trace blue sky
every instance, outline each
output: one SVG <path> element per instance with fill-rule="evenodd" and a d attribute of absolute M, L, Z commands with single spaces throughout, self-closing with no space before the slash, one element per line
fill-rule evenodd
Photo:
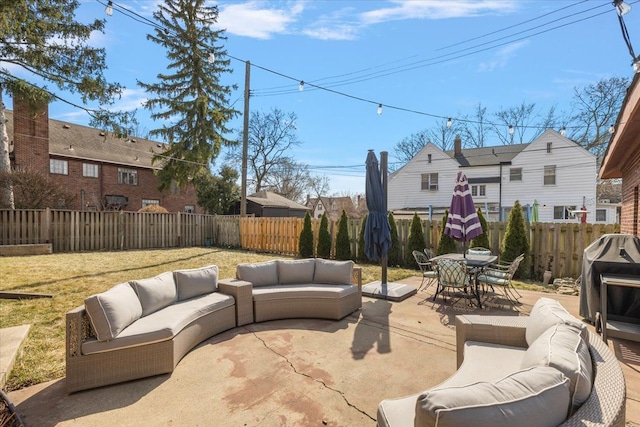
<path fill-rule="evenodd" d="M 525 103 L 535 103 L 540 112 L 555 106 L 560 111 L 570 111 L 573 89 L 613 76 L 632 78 L 631 57 L 624 42 L 612 1 L 511 0 L 446 1 L 442 0 L 346 1 L 218 1 L 220 27 L 226 29 L 226 49 L 233 57 L 252 62 L 250 111 L 268 112 L 272 107 L 298 115 L 297 132 L 302 144 L 293 153 L 297 161 L 309 164 L 313 173 L 327 175 L 331 181 L 331 193 L 346 194 L 364 193 L 364 164 L 368 149 L 389 152 L 389 162 L 394 162 L 395 143 L 410 135 L 436 125 L 437 117 L 459 117 L 471 115 L 479 102 L 491 112 Z M 95 34 L 91 43 L 107 48 L 108 80 L 121 82 L 127 89 L 115 108 L 130 110 L 137 108 L 142 130 L 160 127 L 161 123 L 151 121 L 140 105 L 147 95 L 136 85 L 136 78 L 150 84 L 166 67 L 165 51 L 145 38 L 152 28 L 115 11 L 112 17 L 104 14 L 104 5 L 95 0 L 82 1 L 77 19 L 107 18 L 105 34 Z M 90 121 L 86 113 L 58 101 L 50 106 L 50 117 L 85 125 Z M 231 98 L 235 108 L 242 112 L 245 63 L 232 59 L 233 72 L 224 81 L 240 86 Z M 632 41 L 640 52 L 640 5 L 628 0 L 633 9 L 624 18 Z M 158 0 L 123 0 L 114 2 L 150 18 Z M 300 79 L 331 90 L 321 90 L 308 86 L 298 92 Z M 242 127 L 242 116 L 232 123 L 233 128 Z M 382 115 L 375 114 L 379 103 L 384 105 Z M 59 94 L 68 99 L 77 100 L 67 94 Z"/>

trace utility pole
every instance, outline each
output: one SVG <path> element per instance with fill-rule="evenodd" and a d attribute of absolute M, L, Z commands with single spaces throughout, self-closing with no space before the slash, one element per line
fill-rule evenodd
<path fill-rule="evenodd" d="M 247 177 L 247 168 L 248 146 L 249 118 L 250 79 L 250 61 L 246 61 L 245 78 L 244 103 L 243 132 L 242 170 L 241 187 L 241 198 L 240 213 L 241 217 L 246 216 Z"/>

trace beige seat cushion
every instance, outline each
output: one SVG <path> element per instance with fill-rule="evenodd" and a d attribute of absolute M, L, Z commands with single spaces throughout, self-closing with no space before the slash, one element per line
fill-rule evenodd
<path fill-rule="evenodd" d="M 352 272 L 354 265 L 354 261 L 334 261 L 317 258 L 316 261 L 313 283 L 324 284 L 344 284 L 346 285 L 351 284 L 352 276 Z"/>
<path fill-rule="evenodd" d="M 122 283 L 102 293 L 90 296 L 84 302 L 86 311 L 99 341 L 105 341 L 113 339 L 124 329 L 142 316 L 142 306 L 135 292 L 129 283 Z"/>
<path fill-rule="evenodd" d="M 557 369 L 569 378 L 571 386 L 570 390 L 573 408 L 577 409 L 588 397 L 591 391 L 593 376 L 593 368 L 588 346 L 580 335 L 580 330 L 572 326 L 564 324 L 558 324 L 551 327 L 540 336 L 536 340 L 527 350 L 522 361 L 522 368 L 537 366 L 549 366 Z"/>
<path fill-rule="evenodd" d="M 420 395 L 417 400 L 415 426 L 424 427 L 430 426 L 447 427 L 472 426 L 479 425 L 497 427 L 553 427 L 558 425 L 567 418 L 569 403 L 569 380 L 558 370 L 548 367 L 535 367 L 513 373 L 495 382 L 481 382 L 459 387 L 435 388 Z"/>
<path fill-rule="evenodd" d="M 585 324 L 572 315 L 557 301 L 553 299 L 542 297 L 534 305 L 530 314 L 525 333 L 525 337 L 526 341 L 529 346 L 543 333 L 550 327 L 556 324 L 563 323 L 571 325 L 577 328 L 581 331 L 581 336 L 588 345 L 588 331 Z"/>
<path fill-rule="evenodd" d="M 278 279 L 278 283 L 283 285 L 296 284 L 303 284 L 312 283 L 315 269 L 315 259 L 305 259 L 301 260 L 277 260 Z"/>
<path fill-rule="evenodd" d="M 142 316 L 148 315 L 177 301 L 177 290 L 174 280 L 174 276 L 172 272 L 166 272 L 154 277 L 129 282 L 138 296 L 142 307 Z"/>
<path fill-rule="evenodd" d="M 270 261 L 258 263 L 250 263 L 238 264 L 236 272 L 237 278 L 244 281 L 251 282 L 254 288 L 261 286 L 276 285 L 279 283 L 278 278 L 277 262 L 275 261 Z"/>
<path fill-rule="evenodd" d="M 180 301 L 213 292 L 217 292 L 218 268 L 215 264 L 205 267 L 194 269 L 173 271 L 176 284 L 178 299 Z"/>
<path fill-rule="evenodd" d="M 264 286 L 253 289 L 253 297 L 254 301 L 261 301 L 285 299 L 306 298 L 314 298 L 337 299 L 350 295 L 358 291 L 358 287 L 351 285 L 332 285 L 310 284 L 301 284 L 299 285 L 286 285 Z"/>

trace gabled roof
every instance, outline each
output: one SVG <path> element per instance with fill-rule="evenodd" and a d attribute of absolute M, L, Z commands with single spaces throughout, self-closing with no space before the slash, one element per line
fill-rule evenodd
<path fill-rule="evenodd" d="M 463 148 L 460 154 L 456 156 L 454 150 L 445 151 L 446 154 L 459 163 L 461 167 L 478 166 L 489 166 L 512 161 L 514 157 L 524 150 L 530 144 L 524 143 L 525 144 L 504 145 L 476 148 Z"/>
<path fill-rule="evenodd" d="M 166 144 L 161 143 L 141 138 L 132 137 L 128 138 L 115 138 L 112 134 L 104 132 L 98 129 L 57 120 L 49 119 L 49 155 L 72 158 L 90 161 L 104 162 L 134 167 L 160 169 L 160 163 L 152 164 L 153 155 L 162 153 L 166 148 Z M 7 130 L 10 140 L 13 140 L 13 111 L 5 110 L 7 121 Z"/>
<path fill-rule="evenodd" d="M 255 203 L 264 207 L 285 207 L 304 210 L 310 210 L 307 207 L 294 201 L 288 199 L 280 195 L 266 190 L 263 190 L 247 196 L 247 200 L 249 200 Z"/>
<path fill-rule="evenodd" d="M 333 197 L 321 196 L 318 198 L 310 198 L 309 201 L 315 209 L 319 200 L 326 207 L 330 207 L 334 203 L 342 209 L 349 211 L 355 208 L 353 201 L 350 196 L 343 196 Z"/>

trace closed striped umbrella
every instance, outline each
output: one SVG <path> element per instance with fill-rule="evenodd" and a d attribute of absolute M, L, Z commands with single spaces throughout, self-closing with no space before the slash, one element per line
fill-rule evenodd
<path fill-rule="evenodd" d="M 483 233 L 480 221 L 477 214 L 466 176 L 463 172 L 458 172 L 454 189 L 451 203 L 445 227 L 444 233 L 457 241 L 467 242 Z"/>

